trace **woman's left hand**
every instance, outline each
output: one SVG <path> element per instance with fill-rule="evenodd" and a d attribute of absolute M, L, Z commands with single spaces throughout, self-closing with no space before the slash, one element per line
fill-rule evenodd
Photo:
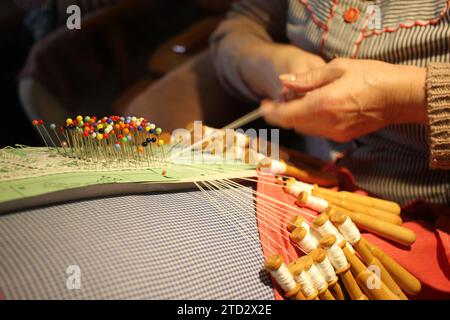
<path fill-rule="evenodd" d="M 322 136 L 336 141 L 343 142 L 375 131 L 391 124 L 408 123 L 427 123 L 425 83 L 426 72 L 424 68 L 412 66 L 396 65 L 373 60 L 358 60 L 338 58 L 321 67 L 298 75 L 290 74 L 280 76 L 284 86 L 300 94 L 305 94 L 300 98 L 284 103 L 264 100 L 261 106 L 265 118 L 269 123 L 289 129 L 294 129 L 301 134 Z"/>

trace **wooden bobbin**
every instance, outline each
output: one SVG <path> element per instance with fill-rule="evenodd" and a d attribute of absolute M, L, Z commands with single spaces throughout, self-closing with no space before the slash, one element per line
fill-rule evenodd
<path fill-rule="evenodd" d="M 339 185 L 338 177 L 336 175 L 326 172 L 316 170 L 312 169 L 307 169 L 305 168 L 301 169 L 292 165 L 288 164 L 286 166 L 286 170 L 283 174 L 287 176 L 293 177 L 301 181 L 308 183 L 314 183 L 322 186 L 331 187 Z"/>
<path fill-rule="evenodd" d="M 315 211 L 319 212 L 323 212 L 329 205 L 328 201 L 325 200 L 321 198 L 310 195 L 307 192 L 303 191 L 301 192 L 300 192 L 297 198 L 297 203 L 302 207 L 306 207 Z"/>
<path fill-rule="evenodd" d="M 322 198 L 326 200 L 331 204 L 345 209 L 351 211 L 356 212 L 370 216 L 392 224 L 398 225 L 402 225 L 402 220 L 400 216 L 392 213 L 367 206 L 358 203 L 329 196 L 323 193 L 318 189 L 316 188 L 311 191 L 312 195 Z"/>
<path fill-rule="evenodd" d="M 298 245 L 304 252 L 308 253 L 317 248 L 317 239 L 313 238 L 311 234 L 308 235 L 308 230 L 301 226 L 299 226 L 292 231 L 289 236 L 290 240 L 298 244 Z"/>
<path fill-rule="evenodd" d="M 308 193 L 309 194 L 310 194 L 313 187 L 313 185 L 298 181 L 294 178 L 290 178 L 286 180 L 285 187 L 285 191 L 290 194 L 296 197 L 298 197 L 301 191 L 302 192 L 303 191 Z"/>
<path fill-rule="evenodd" d="M 314 263 L 313 259 L 308 255 L 304 256 L 303 256 L 297 260 L 302 266 L 306 273 L 309 273 Z M 328 289 L 328 285 L 324 287 L 320 289 L 321 288 L 316 288 L 318 292 L 318 297 L 322 300 L 335 300 L 334 296 L 332 295 Z"/>
<path fill-rule="evenodd" d="M 364 238 L 361 239 L 362 244 L 366 246 L 375 257 L 380 261 L 403 291 L 410 295 L 417 295 L 421 290 L 421 285 L 420 281 L 409 272 L 392 258 L 376 246 L 370 243 Z"/>
<path fill-rule="evenodd" d="M 345 287 L 352 300 L 368 300 L 367 296 L 363 293 L 361 289 L 350 271 L 351 264 L 347 262 L 346 266 L 336 271 L 336 272 L 344 284 Z M 330 249 L 336 242 L 336 237 L 333 235 L 325 235 L 320 240 L 320 246 L 326 250 L 327 250 L 327 256 Z"/>
<path fill-rule="evenodd" d="M 276 176 L 276 180 L 275 183 L 281 186 L 284 186 L 285 184 L 284 178 L 280 176 L 278 176 L 277 178 Z"/>
<path fill-rule="evenodd" d="M 335 275 L 334 279 L 327 281 L 328 285 L 328 288 L 331 293 L 336 300 L 345 300 L 345 297 L 341 287 L 338 281 L 340 279 L 336 276 Z M 327 260 L 326 252 L 325 250 L 321 248 L 317 248 L 309 253 L 308 255 L 312 258 L 314 263 L 322 263 L 326 258 Z"/>
<path fill-rule="evenodd" d="M 285 264 L 283 259 L 280 255 L 276 254 L 266 258 L 265 263 L 265 268 L 270 272 L 274 279 L 278 280 L 276 277 L 276 272 L 282 268 L 288 270 L 287 266 Z M 296 283 L 292 275 L 288 272 L 286 275 L 291 278 L 290 281 L 295 284 L 291 289 L 285 292 L 285 298 L 292 298 L 302 300 L 302 295 L 298 295 L 300 288 L 300 284 Z M 279 281 L 278 284 L 282 287 L 281 283 Z"/>
<path fill-rule="evenodd" d="M 384 282 L 380 279 L 363 264 L 360 259 L 353 254 L 346 246 L 346 242 L 344 239 L 339 245 L 343 251 L 348 262 L 350 263 L 352 272 L 355 276 L 360 286 L 366 294 L 373 299 L 378 300 L 400 300 L 400 298 L 390 290 Z"/>
<path fill-rule="evenodd" d="M 322 194 L 336 198 L 336 199 L 347 200 L 384 211 L 390 212 L 390 213 L 398 215 L 401 213 L 401 209 L 399 205 L 394 202 L 373 197 L 367 196 L 346 191 L 336 191 L 318 187 L 320 186 L 316 186 L 315 189 Z"/>
<path fill-rule="evenodd" d="M 336 238 L 338 242 L 343 240 L 344 238 L 343 237 L 336 228 L 332 225 L 328 228 L 324 230 L 322 226 L 326 223 L 330 224 L 328 215 L 324 212 L 325 213 L 322 213 L 313 220 L 312 224 L 313 228 L 312 229 L 322 235 L 331 234 L 335 235 Z M 348 249 L 352 252 L 354 252 L 354 250 L 349 242 L 347 245 Z"/>
<path fill-rule="evenodd" d="M 296 215 L 287 223 L 286 227 L 289 232 L 291 232 L 298 227 L 302 226 L 302 225 L 305 221 L 305 220 L 302 216 L 298 215 Z"/>
<path fill-rule="evenodd" d="M 391 240 L 404 245 L 410 245 L 414 243 L 416 239 L 415 233 L 412 230 L 377 219 L 373 217 L 369 216 L 356 212 L 349 211 L 345 211 L 345 214 L 349 216 L 354 223 L 361 229 L 371 232 L 380 236 Z M 329 216 L 333 210 L 338 212 L 342 212 L 341 208 L 335 206 L 331 206 L 324 211 Z"/>
<path fill-rule="evenodd" d="M 370 251 L 367 246 L 363 243 L 361 234 L 358 239 L 351 243 L 358 253 L 367 267 L 372 266 L 377 267 L 380 272 L 381 281 L 395 294 L 401 299 L 404 300 L 408 299 L 399 286 L 389 273 L 384 266 Z M 344 214 L 336 212 L 330 218 L 333 224 L 334 224 L 341 230 L 342 226 L 346 220 L 350 218 Z M 345 239 L 348 241 L 350 239 Z M 345 233 L 343 233 L 345 237 Z"/>
<path fill-rule="evenodd" d="M 392 213 L 398 215 L 401 213 L 401 207 L 395 202 L 381 199 L 354 193 L 346 191 L 339 191 L 341 199 L 346 199 L 365 205 L 369 205 L 374 208 Z"/>
<path fill-rule="evenodd" d="M 307 256 L 304 256 L 297 259 L 292 263 L 289 265 L 289 269 L 292 274 L 293 275 L 295 280 L 300 284 L 299 277 L 301 276 L 309 278 L 309 276 L 306 272 L 306 268 L 305 263 L 303 258 Z M 305 287 L 301 286 L 301 291 L 306 300 L 318 300 L 318 293 L 317 289 L 315 289 L 311 292 L 306 292 Z M 312 281 L 310 278 L 309 280 L 312 285 Z"/>

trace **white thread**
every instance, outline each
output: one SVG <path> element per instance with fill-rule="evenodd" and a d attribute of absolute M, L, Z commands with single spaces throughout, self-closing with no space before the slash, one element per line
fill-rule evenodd
<path fill-rule="evenodd" d="M 328 201 L 326 201 L 326 200 L 312 195 L 308 195 L 305 205 L 307 207 L 315 211 L 319 212 L 323 212 L 329 205 Z"/>
<path fill-rule="evenodd" d="M 245 161 L 245 157 L 246 153 L 244 148 L 236 147 L 235 150 L 235 159 L 243 161 Z"/>
<path fill-rule="evenodd" d="M 302 240 L 298 242 L 299 246 L 307 253 L 311 252 L 312 251 L 317 248 L 318 244 L 318 243 L 317 239 L 312 236 L 308 231 L 305 236 Z"/>
<path fill-rule="evenodd" d="M 302 221 L 302 224 L 301 222 L 300 226 L 306 229 L 307 233 L 310 233 L 310 226 L 306 221 Z M 314 239 L 315 237 L 317 241 L 317 239 L 315 236 Z M 313 236 L 312 234 L 311 236 Z"/>
<path fill-rule="evenodd" d="M 256 159 L 258 162 L 262 161 L 262 160 L 267 158 L 264 154 L 258 153 L 256 153 Z"/>
<path fill-rule="evenodd" d="M 258 164 L 264 164 L 269 158 L 265 155 L 257 152 L 251 149 L 247 149 L 250 151 L 249 154 L 249 162 L 253 164 L 257 163 Z M 260 169 L 263 171 L 268 172 L 268 169 L 263 167 L 263 168 Z"/>
<path fill-rule="evenodd" d="M 334 269 L 328 257 L 325 257 L 323 261 L 319 262 L 315 262 L 315 264 L 320 272 L 327 282 L 328 283 L 335 281 L 336 277 L 337 277 L 335 273 Z"/>
<path fill-rule="evenodd" d="M 205 130 L 204 128 L 204 135 L 203 133 L 204 138 L 208 137 L 213 136 L 215 130 L 212 128 L 205 126 L 204 125 Z"/>
<path fill-rule="evenodd" d="M 247 143 L 247 139 L 248 139 L 247 135 L 243 134 L 244 133 L 235 132 L 236 141 L 236 145 L 241 147 L 245 147 Z"/>
<path fill-rule="evenodd" d="M 297 181 L 293 182 L 291 182 L 286 188 L 288 192 L 296 197 L 301 193 L 299 192 L 305 192 L 309 195 L 311 195 L 311 191 L 313 190 L 314 186 L 303 182 Z"/>
<path fill-rule="evenodd" d="M 326 236 L 324 235 L 330 234 L 334 235 L 336 238 L 336 243 L 341 243 L 344 239 L 344 238 L 339 232 L 333 224 L 327 219 L 321 226 L 316 226 L 318 225 L 314 224 L 314 228 L 318 231 L 321 236 Z"/>
<path fill-rule="evenodd" d="M 316 293 L 312 280 L 306 272 L 302 271 L 295 277 L 295 281 L 301 285 L 302 290 L 307 297 L 309 297 L 315 295 Z"/>
<path fill-rule="evenodd" d="M 346 267 L 348 264 L 347 260 L 341 248 L 336 244 L 336 243 L 326 249 L 328 258 L 335 269 L 336 270 L 340 270 Z"/>
<path fill-rule="evenodd" d="M 339 230 L 347 241 L 351 244 L 355 244 L 356 243 L 360 240 L 361 236 L 359 230 L 349 217 L 347 217 L 344 222 L 340 225 L 338 226 Z"/>
<path fill-rule="evenodd" d="M 327 220 L 324 224 L 320 226 L 314 225 L 316 230 L 323 236 L 328 234 L 332 234 L 335 235 L 336 239 L 336 243 L 338 244 L 345 240 L 343 236 L 329 220 Z M 355 251 L 349 242 L 346 242 L 346 247 L 353 253 L 355 253 Z"/>
<path fill-rule="evenodd" d="M 276 174 L 283 174 L 286 172 L 286 168 L 287 168 L 285 163 L 277 160 L 273 160 L 273 158 L 270 163 L 270 168 L 268 168 L 271 173 Z"/>
<path fill-rule="evenodd" d="M 317 287 L 318 291 L 321 291 L 328 287 L 327 281 L 326 281 L 325 277 L 321 274 L 320 270 L 315 266 L 317 265 L 312 264 L 311 268 L 308 271 L 308 273 L 316 289 Z"/>
<path fill-rule="evenodd" d="M 297 286 L 295 281 L 292 275 L 285 264 L 283 263 L 280 267 L 279 269 L 270 271 L 271 275 L 275 278 L 277 282 L 285 292 L 288 292 L 292 290 Z"/>
<path fill-rule="evenodd" d="M 204 135 L 203 133 L 204 138 L 209 138 L 209 137 L 213 138 L 217 138 L 224 134 L 221 130 L 213 128 L 206 126 L 204 126 Z"/>

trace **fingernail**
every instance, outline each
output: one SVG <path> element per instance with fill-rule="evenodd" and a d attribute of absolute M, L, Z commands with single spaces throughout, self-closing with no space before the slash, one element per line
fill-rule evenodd
<path fill-rule="evenodd" d="M 297 77 L 296 76 L 295 74 L 281 74 L 279 77 L 280 80 L 285 81 L 295 81 Z"/>

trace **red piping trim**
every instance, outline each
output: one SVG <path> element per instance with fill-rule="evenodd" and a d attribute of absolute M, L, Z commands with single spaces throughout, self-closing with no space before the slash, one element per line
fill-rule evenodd
<path fill-rule="evenodd" d="M 334 17 L 335 11 L 338 5 L 338 0 L 334 0 L 333 3 L 333 5 L 330 10 L 330 13 L 326 21 L 326 25 L 325 28 L 322 33 L 321 43 L 321 47 L 320 52 L 322 56 L 323 54 L 324 48 L 325 46 L 326 36 L 329 29 L 329 24 L 330 20 Z"/>
<path fill-rule="evenodd" d="M 437 24 L 442 18 L 446 14 L 450 7 L 450 0 L 446 0 L 446 5 L 440 13 L 438 17 L 432 19 L 427 21 L 421 20 L 411 21 L 413 22 L 400 23 L 395 27 L 386 27 L 380 31 L 374 30 L 368 33 L 365 33 L 367 27 L 369 15 L 366 15 L 366 22 L 354 44 L 354 49 L 351 58 L 356 58 L 361 44 L 365 39 L 372 36 L 376 36 L 380 35 L 384 33 L 390 33 L 395 32 L 403 28 L 410 28 L 418 26 L 425 27 L 423 26 L 433 25 Z M 308 0 L 297 0 L 304 5 L 306 9 L 311 15 L 312 21 L 322 30 L 321 47 L 320 52 L 323 56 L 323 54 L 329 22 L 334 16 L 335 11 L 338 4 L 337 0 L 333 0 L 333 6 L 327 19 L 325 24 L 321 22 L 315 13 L 314 10 L 308 2 Z"/>
<path fill-rule="evenodd" d="M 429 21 L 421 20 L 412 21 L 410 22 L 400 23 L 395 27 L 385 27 L 384 29 L 380 30 L 374 30 L 368 33 L 364 33 L 364 38 L 367 38 L 374 35 L 377 36 L 383 34 L 381 33 L 389 32 L 387 33 L 395 32 L 402 28 L 410 28 L 418 26 L 425 27 L 423 26 L 433 25 L 437 24 L 447 12 L 449 10 L 450 6 L 450 0 L 447 0 L 444 9 L 440 12 L 438 17 L 428 20 Z"/>

